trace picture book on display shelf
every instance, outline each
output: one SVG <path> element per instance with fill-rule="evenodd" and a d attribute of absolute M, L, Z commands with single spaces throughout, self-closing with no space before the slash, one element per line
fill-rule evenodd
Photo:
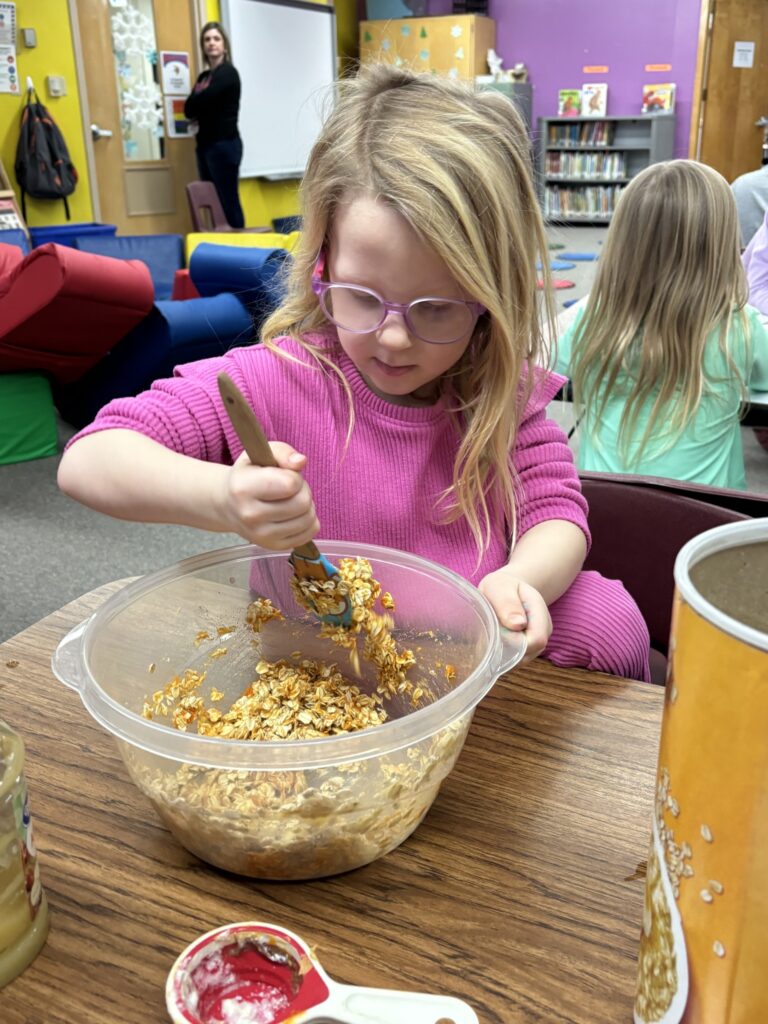
<path fill-rule="evenodd" d="M 641 112 L 645 114 L 662 113 L 670 113 L 674 110 L 676 85 L 672 83 L 655 83 L 643 86 L 643 92 Z"/>
<path fill-rule="evenodd" d="M 577 89 L 561 89 L 558 93 L 558 116 L 569 116 L 578 117 L 581 113 L 581 90 Z"/>
<path fill-rule="evenodd" d="M 589 117 L 601 117 L 606 116 L 607 110 L 607 95 L 608 87 L 607 83 L 586 83 L 582 86 L 581 99 L 581 106 L 582 116 Z"/>

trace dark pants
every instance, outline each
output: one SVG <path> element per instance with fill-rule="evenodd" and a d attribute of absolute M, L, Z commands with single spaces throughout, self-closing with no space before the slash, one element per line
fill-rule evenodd
<path fill-rule="evenodd" d="M 216 141 L 196 148 L 196 155 L 200 180 L 214 183 L 227 220 L 232 228 L 242 228 L 246 225 L 238 194 L 238 170 L 242 159 L 243 147 L 241 138 Z"/>

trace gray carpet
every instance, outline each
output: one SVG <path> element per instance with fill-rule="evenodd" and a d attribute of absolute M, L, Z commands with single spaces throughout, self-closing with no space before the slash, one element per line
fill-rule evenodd
<path fill-rule="evenodd" d="M 152 572 L 195 554 L 241 542 L 235 535 L 213 534 L 175 526 L 136 524 L 115 520 L 88 510 L 57 491 L 55 480 L 59 456 L 0 467 L 0 642 L 68 602 L 110 580 Z M 760 448 L 750 430 L 743 430 L 749 489 L 768 494 L 768 454 Z M 565 243 L 570 250 L 597 252 L 606 229 L 591 227 L 551 228 L 551 241 Z M 595 263 L 579 263 L 571 270 L 555 272 L 555 276 L 572 280 L 577 287 L 556 293 L 557 309 L 563 311 L 563 302 L 586 294 L 594 274 Z M 552 403 L 552 414 L 567 427 L 572 421 L 568 403 Z M 60 450 L 74 431 L 62 423 L 60 431 Z"/>
<path fill-rule="evenodd" d="M 184 527 L 127 523 L 91 511 L 63 495 L 56 486 L 58 456 L 0 467 L 0 562 L 3 571 L 0 581 L 0 642 L 96 586 L 115 579 L 152 572 L 191 555 L 241 542 L 236 535 L 212 534 Z M 60 450 L 74 431 L 64 423 L 60 427 Z"/>

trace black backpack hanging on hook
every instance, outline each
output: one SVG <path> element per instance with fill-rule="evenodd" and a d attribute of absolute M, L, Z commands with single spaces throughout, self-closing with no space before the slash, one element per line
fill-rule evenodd
<path fill-rule="evenodd" d="M 20 135 L 16 151 L 15 172 L 21 191 L 22 213 L 26 221 L 25 195 L 40 199 L 61 199 L 64 203 L 67 220 L 71 220 L 67 196 L 73 193 L 78 179 L 77 172 L 71 161 L 65 141 L 60 130 L 33 88 L 29 88 L 22 115 Z"/>

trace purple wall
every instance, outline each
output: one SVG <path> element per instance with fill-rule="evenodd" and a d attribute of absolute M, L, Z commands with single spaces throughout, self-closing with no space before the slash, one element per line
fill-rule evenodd
<path fill-rule="evenodd" d="M 643 4 L 612 0 L 489 0 L 489 14 L 497 23 L 497 50 L 507 68 L 518 61 L 526 63 L 533 88 L 533 118 L 552 116 L 556 114 L 559 88 L 580 88 L 587 80 L 608 82 L 608 115 L 639 114 L 643 83 L 672 81 L 676 83 L 676 157 L 687 157 L 693 87 L 697 50 L 701 0 L 644 0 Z M 429 15 L 451 14 L 451 0 L 429 0 Z M 584 75 L 581 68 L 586 65 L 608 65 L 609 73 Z M 644 64 L 672 64 L 671 72 L 645 72 Z"/>

